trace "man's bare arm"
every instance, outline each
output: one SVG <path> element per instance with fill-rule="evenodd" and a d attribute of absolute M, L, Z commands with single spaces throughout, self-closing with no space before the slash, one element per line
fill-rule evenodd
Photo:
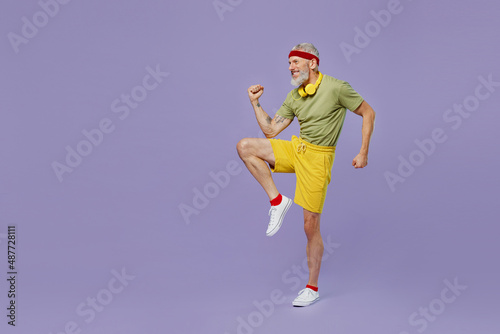
<path fill-rule="evenodd" d="M 264 87 L 259 85 L 253 85 L 248 90 L 249 98 L 255 113 L 256 118 L 259 126 L 263 132 L 266 138 L 272 138 L 276 136 L 288 126 L 289 126 L 292 121 L 291 119 L 285 118 L 279 115 L 275 115 L 272 119 L 264 110 L 260 104 L 258 99 L 263 94 Z"/>
<path fill-rule="evenodd" d="M 375 112 L 369 104 L 364 100 L 359 107 L 355 110 L 353 112 L 358 115 L 363 117 L 362 130 L 362 141 L 361 148 L 359 153 L 353 160 L 352 165 L 356 168 L 362 168 L 366 166 L 368 162 L 368 154 L 370 141 L 372 133 L 373 133 L 375 116 Z"/>

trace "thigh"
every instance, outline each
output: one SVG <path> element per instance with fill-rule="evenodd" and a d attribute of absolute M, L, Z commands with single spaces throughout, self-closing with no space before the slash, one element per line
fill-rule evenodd
<path fill-rule="evenodd" d="M 318 222 L 320 221 L 321 213 L 313 212 L 308 210 L 304 208 L 303 207 L 304 220 L 307 221 L 314 221 Z"/>
<path fill-rule="evenodd" d="M 265 161 L 269 164 L 275 166 L 275 159 L 272 146 L 269 139 L 263 138 L 244 138 L 245 145 L 253 156 L 255 156 Z"/>

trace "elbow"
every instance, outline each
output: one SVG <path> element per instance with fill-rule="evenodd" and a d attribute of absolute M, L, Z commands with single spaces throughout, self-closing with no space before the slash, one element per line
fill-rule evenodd
<path fill-rule="evenodd" d="M 275 137 L 277 136 L 279 132 L 275 131 L 275 129 L 270 127 L 266 129 L 268 131 L 263 131 L 264 134 L 266 138 L 270 139 Z"/>
<path fill-rule="evenodd" d="M 376 114 L 374 110 L 370 107 L 371 108 L 367 108 L 360 113 L 360 115 L 364 118 L 371 119 L 373 121 L 375 118 Z"/>

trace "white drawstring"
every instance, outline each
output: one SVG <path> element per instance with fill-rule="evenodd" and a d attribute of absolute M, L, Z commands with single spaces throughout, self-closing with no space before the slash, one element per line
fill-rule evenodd
<path fill-rule="evenodd" d="M 306 144 L 302 142 L 301 141 L 297 147 L 297 152 L 300 153 L 305 153 L 305 152 L 307 148 Z"/>

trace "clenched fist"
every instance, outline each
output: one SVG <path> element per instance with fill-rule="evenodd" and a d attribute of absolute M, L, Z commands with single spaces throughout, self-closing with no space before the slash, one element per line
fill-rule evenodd
<path fill-rule="evenodd" d="M 368 163 L 368 158 L 366 154 L 362 154 L 360 153 L 354 158 L 352 162 L 352 166 L 357 169 L 366 167 Z"/>
<path fill-rule="evenodd" d="M 251 102 L 258 100 L 263 93 L 264 89 L 264 87 L 260 85 L 253 85 L 248 88 L 248 94 Z"/>

